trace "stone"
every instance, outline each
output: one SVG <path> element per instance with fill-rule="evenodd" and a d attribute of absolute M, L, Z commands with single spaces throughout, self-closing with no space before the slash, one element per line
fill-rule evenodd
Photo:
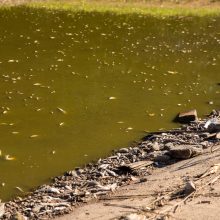
<path fill-rule="evenodd" d="M 220 120 L 216 118 L 213 118 L 209 120 L 205 123 L 204 128 L 206 128 L 209 133 L 215 133 L 220 132 Z"/>
<path fill-rule="evenodd" d="M 174 144 L 171 142 L 169 142 L 164 145 L 164 150 L 169 150 L 173 148 L 174 148 Z"/>
<path fill-rule="evenodd" d="M 0 218 L 4 215 L 5 211 L 5 204 L 4 203 L 0 203 Z"/>
<path fill-rule="evenodd" d="M 129 149 L 127 148 L 121 148 L 121 150 L 120 148 L 118 152 L 121 153 L 128 153 L 129 151 Z"/>
<path fill-rule="evenodd" d="M 179 114 L 174 120 L 175 122 L 184 123 L 182 124 L 187 124 L 191 122 L 199 120 L 198 119 L 197 112 L 194 108 L 194 110 L 186 111 L 188 112 L 179 113 Z"/>
<path fill-rule="evenodd" d="M 169 154 L 172 158 L 177 159 L 188 159 L 195 156 L 199 155 L 203 153 L 203 150 L 201 148 L 195 147 L 192 145 L 180 145 L 182 146 L 177 146 L 169 151 Z"/>
<path fill-rule="evenodd" d="M 147 217 L 143 215 L 134 213 L 130 214 L 121 218 L 123 220 L 147 220 Z"/>
<path fill-rule="evenodd" d="M 155 162 L 167 164 L 168 163 L 171 161 L 171 157 L 169 155 L 163 154 L 162 155 L 158 155 L 154 160 Z"/>
<path fill-rule="evenodd" d="M 188 195 L 195 191 L 196 189 L 195 185 L 192 181 L 188 181 L 185 186 L 184 191 L 185 194 Z"/>
<path fill-rule="evenodd" d="M 27 220 L 27 217 L 23 216 L 21 213 L 17 212 L 16 214 L 12 216 L 11 220 Z"/>
<path fill-rule="evenodd" d="M 215 138 L 218 139 L 220 139 L 220 132 L 216 133 L 216 134 Z"/>
<path fill-rule="evenodd" d="M 160 149 L 160 144 L 159 146 L 158 142 L 152 142 L 154 143 L 151 143 L 147 146 L 153 151 L 159 151 Z"/>

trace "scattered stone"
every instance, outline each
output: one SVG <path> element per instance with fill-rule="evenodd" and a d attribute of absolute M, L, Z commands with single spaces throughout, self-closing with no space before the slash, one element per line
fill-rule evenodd
<path fill-rule="evenodd" d="M 140 178 L 139 182 L 140 180 L 140 183 L 147 182 L 149 180 L 145 177 L 141 178 Z"/>
<path fill-rule="evenodd" d="M 168 151 L 173 148 L 174 148 L 174 144 L 171 142 L 169 142 L 164 145 L 164 150 L 168 150 Z"/>
<path fill-rule="evenodd" d="M 5 211 L 5 204 L 4 203 L 0 203 L 0 218 L 4 215 Z M 1 202 L 1 201 L 0 200 L 0 202 Z"/>
<path fill-rule="evenodd" d="M 166 164 L 170 163 L 171 159 L 171 157 L 170 156 L 166 154 L 161 154 L 163 155 L 159 155 L 153 160 L 156 162 Z"/>
<path fill-rule="evenodd" d="M 189 145 L 185 145 L 180 146 L 177 146 L 173 149 L 170 150 L 169 153 L 170 156 L 175 159 L 188 159 L 195 156 L 199 155 L 203 153 L 203 150 L 201 148 L 197 148 L 193 146 Z"/>
<path fill-rule="evenodd" d="M 121 171 L 131 173 L 136 170 L 142 169 L 153 164 L 153 161 L 138 161 L 140 162 L 136 162 L 128 164 L 123 165 L 118 168 Z"/>
<path fill-rule="evenodd" d="M 150 143 L 149 146 L 151 149 L 151 150 L 155 151 L 159 151 L 160 149 L 160 145 L 156 142 L 152 143 Z"/>
<path fill-rule="evenodd" d="M 209 120 L 205 123 L 204 128 L 206 128 L 209 133 L 213 133 L 220 132 L 220 120 L 216 118 L 213 118 Z"/>
<path fill-rule="evenodd" d="M 195 110 L 191 110 L 187 112 L 179 113 L 179 114 L 174 120 L 175 122 L 179 122 L 185 124 L 187 124 L 194 121 L 198 121 L 197 111 L 194 109 Z"/>
<path fill-rule="evenodd" d="M 184 194 L 188 195 L 195 191 L 196 189 L 195 185 L 192 181 L 188 181 L 185 186 L 184 190 Z"/>
<path fill-rule="evenodd" d="M 121 217 L 120 220 L 147 220 L 147 217 L 143 215 L 134 213 L 133 213 L 131 214 L 130 214 L 126 216 Z"/>
<path fill-rule="evenodd" d="M 220 139 L 220 132 L 216 133 L 216 134 L 215 138 L 218 139 Z"/>
<path fill-rule="evenodd" d="M 121 148 L 121 150 L 120 148 L 118 152 L 121 153 L 128 153 L 129 151 L 129 149 L 127 148 Z"/>
<path fill-rule="evenodd" d="M 27 220 L 27 217 L 24 216 L 18 212 L 16 214 L 12 216 L 11 220 Z"/>

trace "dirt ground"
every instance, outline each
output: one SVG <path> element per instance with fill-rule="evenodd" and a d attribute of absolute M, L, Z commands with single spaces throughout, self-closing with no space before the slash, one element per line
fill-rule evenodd
<path fill-rule="evenodd" d="M 15 5 L 28 3 L 33 2 L 43 2 L 48 3 L 52 2 L 80 4 L 89 3 L 99 5 L 97 4 L 104 5 L 111 5 L 122 7 L 128 5 L 132 5 L 135 7 L 147 7 L 177 7 L 197 8 L 206 7 L 220 7 L 220 0 L 0 0 L 0 4 L 6 4 Z"/>
<path fill-rule="evenodd" d="M 214 164 L 220 163 L 220 151 L 217 150 L 213 153 L 208 152 L 205 154 L 188 160 L 184 160 L 172 165 L 161 168 L 157 168 L 152 171 L 151 175 L 147 176 L 145 182 L 140 183 L 138 179 L 132 184 L 120 189 L 110 197 L 99 201 L 76 208 L 74 210 L 71 214 L 57 218 L 57 220 L 101 220 L 120 219 L 120 217 L 129 215 L 131 213 L 140 213 L 138 219 L 136 215 L 135 220 L 144 220 L 146 215 L 150 219 L 156 219 L 159 215 L 153 213 L 161 213 L 163 212 L 169 214 L 169 219 L 206 220 L 210 219 L 215 220 L 219 219 L 220 195 L 220 183 L 218 171 L 206 176 L 195 179 L 197 175 L 206 173 L 206 171 L 211 169 Z M 185 187 L 186 179 L 191 179 L 195 183 L 196 189 L 186 202 L 183 202 L 186 197 L 173 199 L 163 204 L 161 204 L 152 211 L 148 212 L 147 209 L 152 206 L 152 201 L 161 197 L 178 191 Z M 179 204 L 175 213 L 172 212 L 177 203 Z M 212 184 L 208 184 L 210 180 L 214 183 Z M 170 213 L 165 211 L 170 209 Z"/>

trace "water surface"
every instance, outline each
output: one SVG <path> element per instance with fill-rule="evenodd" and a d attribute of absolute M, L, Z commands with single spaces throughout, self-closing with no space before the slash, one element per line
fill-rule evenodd
<path fill-rule="evenodd" d="M 91 13 L 79 13 L 61 12 L 20 8 L 16 8 L 9 10 L 0 10 L 0 149 L 3 155 L 0 161 L 0 186 L 0 198 L 6 200 L 20 193 L 16 187 L 28 191 L 40 184 L 48 182 L 50 177 L 109 154 L 112 149 L 125 146 L 144 135 L 144 131 L 166 129 L 177 126 L 171 122 L 177 112 L 193 108 L 198 108 L 200 115 L 207 113 L 214 108 L 219 108 L 220 76 L 219 72 L 220 48 L 220 18 L 158 18 L 134 15 L 122 15 Z M 6 154 L 16 158 L 10 161 L 4 159 Z"/>

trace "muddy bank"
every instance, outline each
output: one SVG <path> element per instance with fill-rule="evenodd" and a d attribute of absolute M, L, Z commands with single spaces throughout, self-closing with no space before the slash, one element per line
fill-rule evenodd
<path fill-rule="evenodd" d="M 18 197 L 13 201 L 1 204 L 0 209 L 1 219 L 18 219 L 18 217 L 21 219 L 46 219 L 51 218 L 71 212 L 72 209 L 88 202 L 99 200 L 106 196 L 110 196 L 118 189 L 123 186 L 129 185 L 133 183 L 141 183 L 146 181 L 148 176 L 154 171 L 175 163 L 181 160 L 185 160 L 209 152 L 214 151 L 217 147 L 219 139 L 220 124 L 218 111 L 213 111 L 208 118 L 200 120 L 191 115 L 183 114 L 181 120 L 188 121 L 194 120 L 187 125 L 183 125 L 181 128 L 164 132 L 158 132 L 147 134 L 142 141 L 128 148 L 123 148 L 116 151 L 110 156 L 104 159 L 100 159 L 95 163 L 91 163 L 82 168 L 75 168 L 75 170 L 67 172 L 62 176 L 55 178 L 52 184 L 41 186 L 31 194 L 23 198 Z"/>

